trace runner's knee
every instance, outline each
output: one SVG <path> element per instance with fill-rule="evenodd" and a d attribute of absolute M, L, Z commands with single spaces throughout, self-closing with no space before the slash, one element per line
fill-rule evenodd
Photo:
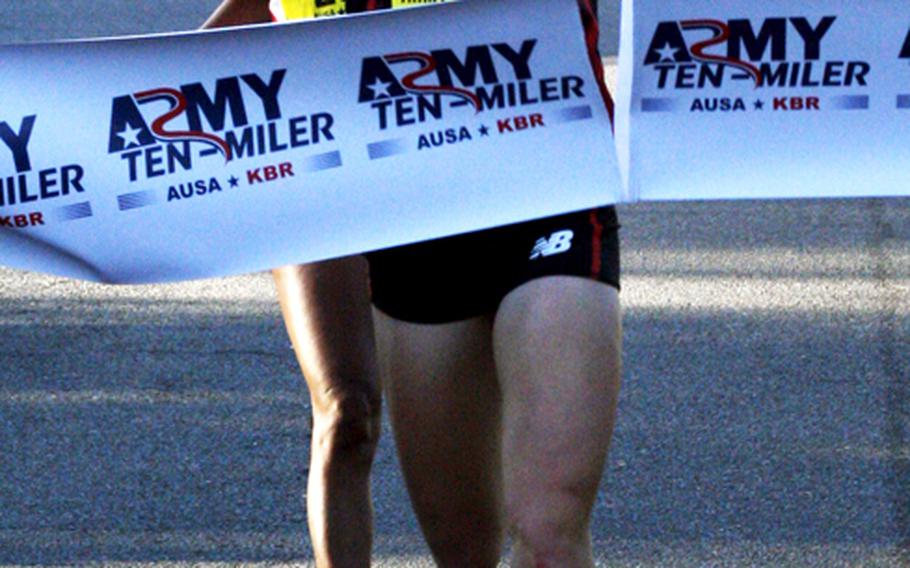
<path fill-rule="evenodd" d="M 507 513 L 510 533 L 516 544 L 535 560 L 534 566 L 555 567 L 565 565 L 569 559 L 575 558 L 581 550 L 585 550 L 588 537 L 590 506 L 586 497 L 587 491 L 580 488 L 574 490 L 570 487 L 556 488 L 550 487 L 538 493 L 537 498 L 526 496 L 520 500 L 513 500 L 507 504 Z"/>
<path fill-rule="evenodd" d="M 589 554 L 587 545 L 588 539 L 586 531 L 567 530 L 567 526 L 543 521 L 520 524 L 512 528 L 512 537 L 516 550 L 521 552 L 523 556 L 532 561 L 530 565 L 543 568 L 557 568 L 568 565 L 577 565 L 574 559 L 583 558 Z"/>
<path fill-rule="evenodd" d="M 377 390 L 366 386 L 361 388 L 343 389 L 336 389 L 323 394 L 322 399 L 316 407 L 321 409 L 314 411 L 314 449 L 318 449 L 330 458 L 345 458 L 364 459 L 369 463 L 372 459 L 380 434 L 381 399 Z"/>

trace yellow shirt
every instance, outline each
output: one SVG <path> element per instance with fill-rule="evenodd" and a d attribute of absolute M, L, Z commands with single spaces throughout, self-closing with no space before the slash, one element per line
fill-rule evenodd
<path fill-rule="evenodd" d="M 346 0 L 270 0 L 270 9 L 275 18 L 282 21 L 287 20 L 332 16 L 346 13 Z M 446 1 L 447 0 L 391 0 L 391 8 L 409 7 Z"/>

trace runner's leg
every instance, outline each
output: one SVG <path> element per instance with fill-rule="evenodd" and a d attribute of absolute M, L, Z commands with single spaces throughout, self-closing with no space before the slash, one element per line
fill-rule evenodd
<path fill-rule="evenodd" d="M 414 324 L 394 319 L 376 310 L 374 314 L 382 373 L 401 463 L 411 500 L 427 541 L 439 566 L 458 568 L 496 567 L 501 553 L 502 535 L 500 516 L 500 397 L 493 366 L 491 343 L 491 317 L 479 317 L 452 323 L 435 325 Z"/>
<path fill-rule="evenodd" d="M 614 288 L 591 280 L 565 276 L 553 276 L 530 281 L 508 294 L 498 310 L 494 330 L 494 350 L 503 399 L 503 473 L 505 513 L 514 542 L 515 567 L 562 568 L 593 566 L 589 527 L 589 519 L 602 473 L 613 427 L 620 381 L 621 327 L 618 293 Z"/>
<path fill-rule="evenodd" d="M 298 266 L 287 266 L 273 271 L 285 322 L 310 392 L 314 419 L 307 501 L 310 532 L 318 566 L 369 567 L 372 535 L 372 508 L 370 492 L 370 471 L 381 428 L 381 399 L 376 364 L 366 262 L 360 256 Z"/>

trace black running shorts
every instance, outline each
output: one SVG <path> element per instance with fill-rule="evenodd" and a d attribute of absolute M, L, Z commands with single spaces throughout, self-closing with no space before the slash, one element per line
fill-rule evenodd
<path fill-rule="evenodd" d="M 392 318 L 417 323 L 448 323 L 494 312 L 505 295 L 525 282 L 549 275 L 567 275 L 590 278 L 619 288 L 619 260 L 618 223 L 614 206 L 578 212 L 368 253 L 373 304 Z"/>

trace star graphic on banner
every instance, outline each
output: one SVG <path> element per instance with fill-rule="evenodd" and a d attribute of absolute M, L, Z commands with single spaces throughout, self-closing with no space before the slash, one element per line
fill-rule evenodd
<path fill-rule="evenodd" d="M 392 84 L 383 81 L 377 77 L 373 83 L 367 86 L 373 93 L 374 98 L 386 97 L 390 97 L 389 88 Z"/>
<path fill-rule="evenodd" d="M 138 137 L 143 131 L 143 129 L 131 127 L 130 125 L 126 125 L 125 130 L 117 134 L 123 142 L 124 148 L 129 148 L 134 145 L 139 146 L 140 144 Z"/>
<path fill-rule="evenodd" d="M 478 129 L 479 131 L 481 136 L 489 136 L 489 128 L 484 125 L 480 125 L 482 126 Z"/>
<path fill-rule="evenodd" d="M 235 176 L 231 176 L 228 180 L 230 187 L 235 188 L 233 187 L 238 187 L 239 183 L 239 179 Z"/>
<path fill-rule="evenodd" d="M 679 48 L 672 48 L 669 43 L 665 43 L 663 47 L 655 50 L 660 56 L 660 61 L 662 62 L 666 61 L 675 62 L 675 55 Z"/>
<path fill-rule="evenodd" d="M 756 110 L 763 110 L 764 105 L 763 101 L 759 100 L 757 100 L 753 103 Z"/>

